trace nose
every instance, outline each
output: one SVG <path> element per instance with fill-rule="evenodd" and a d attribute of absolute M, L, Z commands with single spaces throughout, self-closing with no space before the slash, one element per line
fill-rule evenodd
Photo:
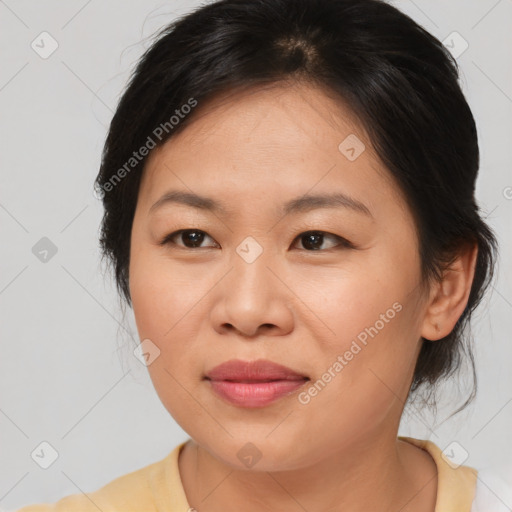
<path fill-rule="evenodd" d="M 293 328 L 294 316 L 293 312 L 294 296 L 287 282 L 289 277 L 275 261 L 271 261 L 270 252 L 263 252 L 256 260 L 249 262 L 238 256 L 233 259 L 231 268 L 215 289 L 214 304 L 211 314 L 211 319 L 215 328 L 219 333 L 226 334 L 232 331 L 244 337 L 253 338 L 263 334 L 267 336 L 274 336 L 288 334 Z"/>

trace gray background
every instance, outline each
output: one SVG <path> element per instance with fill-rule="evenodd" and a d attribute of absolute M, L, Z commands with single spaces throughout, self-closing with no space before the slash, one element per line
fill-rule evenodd
<path fill-rule="evenodd" d="M 91 187 L 98 169 L 104 137 L 120 93 L 135 62 L 147 46 L 154 31 L 201 3 L 196 1 L 45 1 L 0 0 L 0 144 L 0 200 L 1 242 L 0 307 L 1 314 L 0 403 L 0 508 L 8 511 L 32 502 L 55 501 L 65 495 L 92 491 L 121 475 L 161 459 L 187 436 L 163 408 L 148 377 L 146 368 L 131 354 L 137 337 L 131 310 L 123 315 L 111 279 L 102 278 L 97 238 L 102 208 Z M 402 1 L 392 2 L 442 41 L 455 30 L 470 44 L 459 57 L 462 86 L 478 124 L 481 154 L 481 173 L 476 194 L 489 224 L 497 231 L 501 245 L 501 262 L 498 276 L 474 323 L 479 387 L 478 399 L 464 412 L 442 423 L 451 409 L 440 410 L 437 426 L 428 414 L 406 413 L 399 434 L 431 440 L 443 449 L 456 440 L 455 451 L 467 450 L 469 457 L 464 464 L 482 468 L 512 461 L 511 427 L 512 423 L 512 346 L 510 334 L 512 305 L 511 253 L 512 181 L 512 0 Z M 47 469 L 42 469 L 30 455 L 45 440 L 58 451 L 58 459 Z M 45 30 L 59 43 L 56 51 L 44 60 L 30 45 Z M 58 250 L 46 263 L 39 260 L 31 249 L 44 237 L 48 237 Z M 457 387 L 446 387 L 447 405 L 457 394 Z"/>

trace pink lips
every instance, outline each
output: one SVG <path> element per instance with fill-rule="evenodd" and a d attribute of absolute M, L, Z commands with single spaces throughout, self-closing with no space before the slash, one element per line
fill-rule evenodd
<path fill-rule="evenodd" d="M 205 377 L 210 384 L 214 392 L 224 399 L 233 404 L 243 407 L 263 407 L 286 395 L 290 394 L 305 384 L 309 378 L 296 372 L 291 369 L 267 360 L 258 360 L 250 362 L 238 360 L 230 360 L 210 370 Z"/>

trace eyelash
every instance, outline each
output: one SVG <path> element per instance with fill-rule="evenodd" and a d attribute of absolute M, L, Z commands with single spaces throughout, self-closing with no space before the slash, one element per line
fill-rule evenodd
<path fill-rule="evenodd" d="M 309 230 L 299 234 L 294 240 L 294 242 L 304 236 L 309 235 L 326 235 L 334 239 L 338 240 L 339 244 L 329 249 L 322 249 L 314 250 L 300 249 L 309 252 L 324 252 L 329 250 L 356 249 L 356 246 L 346 239 L 337 235 L 319 230 Z M 171 245 L 176 246 L 182 249 L 189 250 L 206 249 L 203 247 L 187 247 L 173 242 L 172 239 L 181 234 L 186 232 L 197 233 L 201 233 L 209 236 L 207 233 L 198 229 L 191 228 L 187 229 L 183 229 L 175 231 L 165 236 L 159 243 L 159 245 Z M 209 249 L 213 247 L 205 247 Z"/>

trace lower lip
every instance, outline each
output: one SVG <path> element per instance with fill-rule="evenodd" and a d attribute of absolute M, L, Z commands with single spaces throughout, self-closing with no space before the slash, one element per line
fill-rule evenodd
<path fill-rule="evenodd" d="M 261 382 L 247 383 L 227 381 L 218 381 L 208 380 L 214 392 L 231 403 L 243 407 L 263 407 L 283 397 L 292 393 L 304 385 L 307 381 L 305 378 L 300 380 L 281 380 L 269 382 Z"/>

